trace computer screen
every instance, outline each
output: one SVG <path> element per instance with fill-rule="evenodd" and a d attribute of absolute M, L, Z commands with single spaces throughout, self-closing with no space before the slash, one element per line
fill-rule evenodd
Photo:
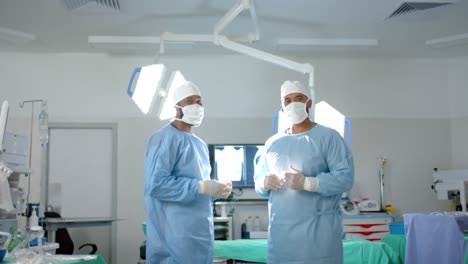
<path fill-rule="evenodd" d="M 263 144 L 208 144 L 211 167 L 212 167 L 211 178 L 221 181 L 232 181 L 234 187 L 254 187 L 254 183 L 255 165 L 258 161 L 260 153 L 263 148 Z"/>

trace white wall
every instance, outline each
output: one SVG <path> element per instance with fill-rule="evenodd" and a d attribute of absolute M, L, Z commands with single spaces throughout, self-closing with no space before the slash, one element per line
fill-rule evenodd
<path fill-rule="evenodd" d="M 369 197 L 379 201 L 379 164 L 377 157 L 384 156 L 388 159 L 384 172 L 384 201 L 394 206 L 398 214 L 413 212 L 429 212 L 437 210 L 447 210 L 447 201 L 437 201 L 434 193 L 431 188 L 433 168 L 447 168 L 450 164 L 450 121 L 446 119 L 409 119 L 371 118 L 363 119 L 353 119 L 353 136 L 351 149 L 354 156 L 355 168 L 355 183 L 351 194 L 355 199 Z"/>
<path fill-rule="evenodd" d="M 468 98 L 468 76 L 467 72 L 468 66 L 468 56 L 463 58 L 452 59 L 448 60 L 449 66 L 447 69 L 448 75 L 448 81 L 449 109 L 450 117 L 455 118 L 463 118 L 468 117 L 468 105 L 466 102 L 466 98 Z"/>
<path fill-rule="evenodd" d="M 355 158 L 356 182 L 353 195 L 357 197 L 363 196 L 378 199 L 378 172 L 377 155 L 385 155 L 390 160 L 386 169 L 386 197 L 401 212 L 425 212 L 439 210 L 448 210 L 448 202 L 437 201 L 430 188 L 433 167 L 450 167 L 455 159 L 461 167 L 468 158 L 465 148 L 456 149 L 466 132 L 467 126 L 459 127 L 449 119 L 465 107 L 463 99 L 456 94 L 466 86 L 466 76 L 462 73 L 468 71 L 466 60 L 434 60 L 430 59 L 402 60 L 310 59 L 316 70 L 316 94 L 318 100 L 324 99 L 349 116 L 353 122 L 352 150 Z M 48 99 L 51 122 L 118 122 L 118 218 L 127 219 L 117 224 L 117 263 L 134 263 L 138 257 L 138 247 L 144 239 L 141 229 L 141 224 L 145 217 L 143 206 L 143 157 L 148 137 L 164 124 L 153 117 L 143 117 L 125 92 L 130 74 L 134 67 L 152 63 L 152 58 L 132 57 L 117 57 L 95 54 L 44 54 L 0 53 L 0 100 L 8 99 L 11 103 L 9 128 L 28 135 L 30 110 L 17 107 L 16 102 L 29 99 Z M 198 56 L 160 58 L 172 68 L 180 68 L 187 77 L 201 87 L 207 112 L 205 122 L 195 131 L 208 143 L 256 143 L 265 141 L 270 134 L 270 118 L 279 106 L 279 87 L 285 79 L 297 79 L 305 81 L 305 76 L 245 57 L 233 56 L 214 56 L 206 58 Z M 32 167 L 40 172 L 38 148 L 36 143 Z M 37 188 L 33 195 L 36 200 L 39 193 Z M 450 107 L 455 99 L 458 108 Z M 466 157 L 452 157 L 453 150 L 453 156 L 461 154 Z M 458 75 L 453 70 L 459 67 Z"/>
<path fill-rule="evenodd" d="M 450 102 L 449 106 L 451 118 L 451 125 L 452 137 L 451 141 L 452 151 L 452 160 L 451 167 L 458 169 L 468 169 L 468 141 L 467 137 L 468 133 L 468 104 L 466 99 L 468 98 L 468 58 L 461 58 L 457 59 L 454 59 L 450 61 L 451 66 L 449 70 L 449 98 Z"/>
<path fill-rule="evenodd" d="M 451 134 L 452 138 L 451 139 L 452 153 L 451 168 L 456 169 L 468 169 L 468 142 L 467 138 L 468 132 L 468 117 L 463 118 L 451 118 Z"/>
<path fill-rule="evenodd" d="M 351 118 L 399 118 L 403 119 L 410 118 L 444 118 L 448 116 L 447 100 L 448 95 L 444 87 L 447 87 L 447 71 L 443 60 L 420 59 L 416 60 L 383 59 L 379 60 L 359 60 L 344 59 L 340 60 L 311 60 L 316 70 L 317 87 L 316 92 L 318 100 L 325 100 Z"/>

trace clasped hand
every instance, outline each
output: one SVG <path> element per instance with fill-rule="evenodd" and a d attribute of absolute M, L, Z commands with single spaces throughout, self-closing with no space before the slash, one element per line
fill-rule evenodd
<path fill-rule="evenodd" d="M 285 172 L 284 175 L 288 188 L 295 190 L 300 191 L 304 190 L 305 177 L 303 173 L 296 169 L 291 165 L 290 166 L 290 172 Z"/>
<path fill-rule="evenodd" d="M 263 182 L 263 186 L 261 186 L 262 189 L 267 190 L 277 190 L 281 188 L 283 183 L 282 182 L 280 177 L 273 173 L 268 173 L 264 178 Z"/>
<path fill-rule="evenodd" d="M 207 180 L 205 181 L 200 181 L 198 187 L 198 192 L 202 194 L 209 195 L 214 197 L 226 199 L 231 193 L 232 191 L 232 182 L 221 182 L 214 180 Z"/>

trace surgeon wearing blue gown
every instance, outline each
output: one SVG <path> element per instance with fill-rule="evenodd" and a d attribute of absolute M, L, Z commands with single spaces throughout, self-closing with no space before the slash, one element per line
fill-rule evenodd
<path fill-rule="evenodd" d="M 288 129 L 279 132 L 267 140 L 265 144 L 265 151 L 256 167 L 255 188 L 258 194 L 269 198 L 269 226 L 267 263 L 272 264 L 339 264 L 343 263 L 342 230 L 342 221 L 339 208 L 342 193 L 350 190 L 354 180 L 354 167 L 352 155 L 341 136 L 335 130 L 322 126 L 311 121 L 308 114 L 312 105 L 310 91 L 297 81 L 286 81 L 281 88 L 281 106 L 290 123 Z"/>
<path fill-rule="evenodd" d="M 213 264 L 213 250 L 214 238 L 212 201 L 216 198 L 227 198 L 232 191 L 232 182 L 223 183 L 210 179 L 211 170 L 207 145 L 192 132 L 193 127 L 199 126 L 203 120 L 204 112 L 199 88 L 191 82 L 187 82 L 173 91 L 172 100 L 176 109 L 176 115 L 172 122 L 158 130 L 150 139 L 146 150 L 144 166 L 145 171 L 144 180 L 144 199 L 147 226 L 146 235 L 146 263 L 153 264 L 185 264 L 189 263 L 206 264 Z"/>

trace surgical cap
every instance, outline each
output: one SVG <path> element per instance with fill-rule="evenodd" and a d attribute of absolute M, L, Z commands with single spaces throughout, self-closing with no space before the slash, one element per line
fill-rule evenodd
<path fill-rule="evenodd" d="M 283 103 L 283 99 L 288 95 L 292 93 L 301 93 L 305 95 L 310 99 L 311 99 L 310 93 L 310 89 L 309 89 L 305 87 L 298 81 L 294 81 L 286 80 L 281 87 L 281 100 Z"/>
<path fill-rule="evenodd" d="M 201 97 L 201 93 L 200 90 L 194 83 L 190 82 L 186 82 L 174 89 L 172 96 L 172 101 L 174 105 L 178 103 L 187 97 L 197 95 Z"/>

